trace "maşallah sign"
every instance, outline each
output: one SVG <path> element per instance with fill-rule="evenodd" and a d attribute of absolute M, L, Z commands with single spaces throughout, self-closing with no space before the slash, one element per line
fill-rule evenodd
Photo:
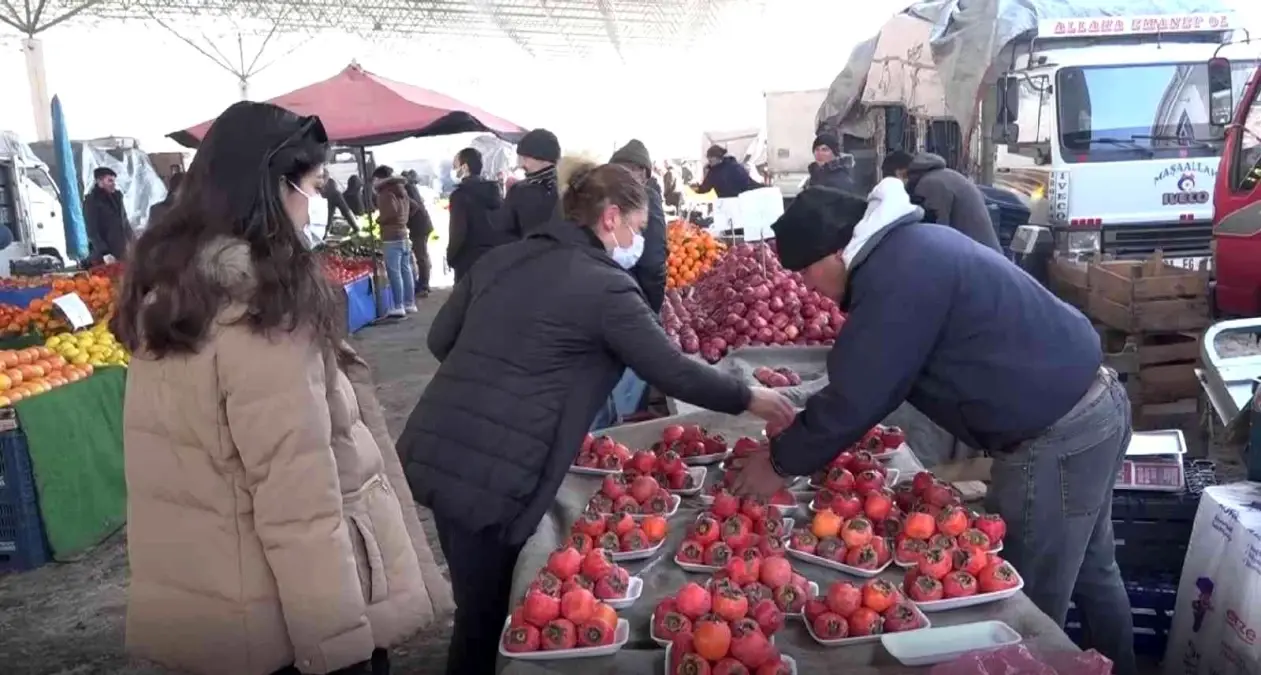
<path fill-rule="evenodd" d="M 1178 33 L 1232 30 L 1236 23 L 1230 14 L 1215 13 L 1211 14 L 1180 14 L 1121 17 L 1107 17 L 1084 19 L 1064 19 L 1039 21 L 1038 28 L 1038 37 L 1066 37 L 1115 36 L 1162 33 Z"/>

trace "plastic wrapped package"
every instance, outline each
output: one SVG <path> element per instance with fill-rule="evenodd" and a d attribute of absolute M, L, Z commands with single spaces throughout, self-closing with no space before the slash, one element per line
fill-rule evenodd
<path fill-rule="evenodd" d="M 947 663 L 934 666 L 929 675 L 1111 675 L 1113 662 L 1094 650 L 1083 652 L 1035 652 L 1022 644 L 987 652 L 974 652 Z"/>

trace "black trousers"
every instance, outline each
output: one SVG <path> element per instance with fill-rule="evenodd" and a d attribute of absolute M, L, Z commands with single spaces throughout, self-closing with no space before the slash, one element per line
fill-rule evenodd
<path fill-rule="evenodd" d="M 494 673 L 498 654 L 498 644 L 510 606 L 513 574 L 522 546 L 503 544 L 495 531 L 469 532 L 454 521 L 434 515 L 440 544 L 448 565 L 456 607 L 453 634 L 448 652 L 446 675 L 489 675 Z"/>
<path fill-rule="evenodd" d="M 416 292 L 428 292 L 430 289 L 431 261 L 427 244 L 427 236 L 421 239 L 412 241 L 412 249 L 417 261 L 416 273 L 417 275 Z"/>

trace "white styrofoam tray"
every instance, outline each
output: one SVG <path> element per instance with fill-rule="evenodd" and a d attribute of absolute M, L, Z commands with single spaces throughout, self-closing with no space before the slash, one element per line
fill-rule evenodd
<path fill-rule="evenodd" d="M 637 576 L 631 576 L 628 582 L 626 595 L 619 599 L 603 600 L 604 603 L 615 609 L 625 609 L 631 607 L 641 597 L 644 587 L 644 583 L 643 579 Z"/>
<path fill-rule="evenodd" d="M 650 548 L 642 550 L 610 552 L 611 559 L 615 562 L 626 562 L 642 560 L 652 557 L 661 549 L 667 538 L 663 539 Z"/>
<path fill-rule="evenodd" d="M 672 644 L 666 644 L 665 655 L 662 671 L 666 675 L 671 675 L 669 671 L 669 666 L 671 659 Z M 788 665 L 791 675 L 797 675 L 798 671 L 796 661 L 789 656 L 781 654 L 782 661 Z"/>
<path fill-rule="evenodd" d="M 980 622 L 898 633 L 890 633 L 881 636 L 881 643 L 890 654 L 905 666 L 925 666 L 948 662 L 973 651 L 990 651 L 1022 642 L 1022 636 L 1002 621 L 989 620 Z"/>
<path fill-rule="evenodd" d="M 693 496 L 699 494 L 704 487 L 707 470 L 704 466 L 688 466 L 688 472 L 692 475 L 694 487 L 685 489 L 675 490 L 668 490 L 673 494 L 679 496 Z"/>
<path fill-rule="evenodd" d="M 837 647 L 876 642 L 882 640 L 883 634 L 842 638 L 838 639 L 824 639 L 817 636 L 813 630 L 812 623 L 802 616 L 802 621 L 805 625 L 806 630 L 812 639 L 819 644 L 828 647 Z M 912 609 L 918 613 L 923 625 L 919 628 L 890 635 L 901 635 L 917 633 L 931 628 L 931 622 L 924 612 L 912 605 Z"/>
<path fill-rule="evenodd" d="M 676 514 L 683 499 L 677 494 L 671 494 L 672 507 L 667 512 L 658 514 L 631 514 L 634 520 L 639 521 L 651 515 L 657 515 L 668 519 Z M 615 514 L 604 512 L 597 515 L 607 516 L 611 516 Z"/>
<path fill-rule="evenodd" d="M 885 483 L 885 487 L 894 487 L 899 481 L 902 472 L 896 468 L 886 468 Z M 811 479 L 807 484 L 807 488 L 811 490 L 818 491 L 824 489 L 822 485 L 818 485 Z"/>
<path fill-rule="evenodd" d="M 913 562 L 908 563 L 897 559 L 896 554 L 893 556 L 894 564 L 904 569 L 909 569 L 915 567 L 917 563 Z M 1003 543 L 1000 541 L 996 547 L 991 548 L 988 552 L 993 554 L 997 554 L 1003 551 L 1004 547 Z"/>
<path fill-rule="evenodd" d="M 696 466 L 704 466 L 721 463 L 732 455 L 732 451 L 729 447 L 726 452 L 682 458 L 685 464 Z"/>
<path fill-rule="evenodd" d="M 945 599 L 927 602 L 917 602 L 908 598 L 913 605 L 927 613 L 946 611 L 988 604 L 1010 598 L 1021 592 L 1024 586 L 1023 578 L 1018 576 L 1018 582 L 1016 586 L 1007 590 L 989 593 L 980 593 L 970 596 Z"/>
<path fill-rule="evenodd" d="M 576 475 L 605 476 L 616 475 L 622 473 L 622 469 L 609 470 L 587 467 L 582 467 L 571 464 L 567 471 Z"/>
<path fill-rule="evenodd" d="M 840 563 L 815 555 L 796 550 L 789 547 L 787 551 L 788 555 L 803 561 L 809 563 L 862 578 L 871 578 L 877 576 L 890 566 L 891 560 L 874 570 L 867 570 Z"/>
<path fill-rule="evenodd" d="M 619 618 L 614 634 L 614 640 L 612 644 L 595 647 L 586 647 L 564 650 L 511 653 L 506 650 L 503 643 L 503 634 L 507 631 L 511 621 L 510 617 L 505 619 L 504 628 L 499 644 L 499 654 L 507 658 L 528 661 L 566 660 L 613 655 L 629 642 L 629 621 Z"/>

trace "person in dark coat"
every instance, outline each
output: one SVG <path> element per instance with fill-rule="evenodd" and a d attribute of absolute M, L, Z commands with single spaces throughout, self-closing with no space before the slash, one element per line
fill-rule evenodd
<path fill-rule="evenodd" d="M 353 227 L 356 223 L 356 218 L 346 200 L 335 179 L 328 175 L 326 170 L 321 188 L 321 195 L 327 202 L 326 228 L 332 226 L 335 214 L 339 211 L 349 226 Z"/>
<path fill-rule="evenodd" d="M 721 146 L 712 145 L 707 152 L 707 164 L 703 180 L 699 185 L 693 186 L 693 190 L 699 194 L 704 194 L 712 190 L 718 198 L 727 198 L 736 197 L 749 190 L 765 187 L 753 179 L 745 168 L 733 157 L 729 156 Z"/>
<path fill-rule="evenodd" d="M 168 180 L 168 187 L 167 194 L 163 200 L 150 207 L 147 224 L 152 225 L 163 215 L 168 212 L 176 200 L 179 188 L 184 178 L 185 173 L 181 172 L 172 174 Z"/>
<path fill-rule="evenodd" d="M 449 200 L 449 239 L 447 251 L 447 262 L 453 269 L 457 285 L 483 254 L 495 247 L 514 240 L 498 229 L 499 211 L 503 204 L 499 183 L 482 178 L 483 160 L 481 153 L 473 148 L 464 148 L 456 156 L 452 164 L 460 179 Z"/>
<path fill-rule="evenodd" d="M 116 188 L 117 173 L 108 167 L 97 167 L 93 173 L 95 183 L 84 199 L 84 210 L 85 226 L 90 244 L 90 259 L 97 262 L 102 261 L 108 255 L 119 261 L 125 261 L 133 235 L 124 204 L 122 192 Z"/>
<path fill-rule="evenodd" d="M 954 228 L 981 244 L 1001 253 L 1001 246 L 983 194 L 975 183 L 962 174 L 948 167 L 944 158 L 932 153 L 924 153 L 914 156 L 900 150 L 888 154 L 882 165 L 882 175 L 895 176 L 904 182 L 914 201 L 925 209 L 928 221 Z"/>
<path fill-rule="evenodd" d="M 432 220 L 422 199 L 409 200 L 408 231 L 412 249 L 413 265 L 416 281 L 415 290 L 417 298 L 424 298 L 429 296 L 432 265 L 428 247 L 428 243 L 433 231 Z"/>
<path fill-rule="evenodd" d="M 552 505 L 595 415 L 628 365 L 670 396 L 731 415 L 747 411 L 774 424 L 791 419 L 791 404 L 776 391 L 745 385 L 738 377 L 689 358 L 672 346 L 627 269 L 633 265 L 632 249 L 647 216 L 644 186 L 625 166 L 581 164 L 566 179 L 560 218 L 524 240 L 491 249 L 458 284 L 432 324 L 427 343 L 440 365 L 408 419 L 398 445 L 415 498 L 432 511 L 450 573 L 457 608 L 446 673 L 455 675 L 494 673 L 500 633 L 508 612 L 513 573 L 520 550 Z"/>
<path fill-rule="evenodd" d="M 556 177 L 556 162 L 560 159 L 561 150 L 557 137 L 550 131 L 541 128 L 532 130 L 523 136 L 517 146 L 520 166 L 526 171 L 525 179 L 514 183 L 508 190 L 500 214 L 502 222 L 498 229 L 517 239 L 524 238 L 552 220 L 558 204 L 558 195 Z"/>
<path fill-rule="evenodd" d="M 1090 321 L 1000 254 L 949 227 L 922 223 L 923 210 L 914 206 L 899 181 L 886 177 L 872 193 L 872 201 L 824 188 L 807 189 L 774 225 L 778 255 L 786 269 L 801 273 L 806 286 L 836 300 L 847 316 L 828 357 L 827 386 L 809 398 L 794 423 L 777 435 L 771 429 L 771 452 L 747 460 L 733 485 L 738 493 L 769 495 L 790 476 L 812 475 L 906 401 L 970 447 L 984 449 L 994 462 L 985 510 L 1002 515 L 1008 526 L 1002 555 L 1023 577 L 1025 594 L 1061 627 L 1072 599 L 1082 613 L 1093 646 L 1113 661 L 1116 674 L 1136 674 L 1130 604 L 1117 563 L 1111 516 L 1113 486 L 1131 437 L 1130 401 L 1115 372 L 1102 366 L 1100 340 Z"/>
<path fill-rule="evenodd" d="M 664 205 L 672 207 L 677 214 L 682 205 L 682 193 L 680 188 L 679 177 L 673 164 L 667 164 L 663 173 L 662 184 L 663 199 Z"/>
<path fill-rule="evenodd" d="M 363 216 L 366 212 L 364 186 L 363 182 L 357 174 L 353 174 L 347 180 L 347 185 L 343 195 L 344 199 L 350 210 L 355 216 Z"/>
<path fill-rule="evenodd" d="M 647 223 L 643 231 L 643 250 L 631 272 L 639 284 L 653 312 L 658 314 L 664 302 L 667 275 L 666 270 L 667 256 L 666 227 L 661 190 L 652 176 L 652 165 L 648 151 L 641 141 L 633 139 L 612 154 L 610 162 L 623 165 L 631 169 L 645 184 L 648 213 Z"/>
<path fill-rule="evenodd" d="M 813 151 L 815 161 L 808 166 L 809 175 L 804 188 L 824 186 L 856 193 L 861 192 L 854 180 L 852 174 L 854 159 L 852 155 L 842 153 L 837 135 L 829 133 L 821 133 L 814 140 Z"/>

